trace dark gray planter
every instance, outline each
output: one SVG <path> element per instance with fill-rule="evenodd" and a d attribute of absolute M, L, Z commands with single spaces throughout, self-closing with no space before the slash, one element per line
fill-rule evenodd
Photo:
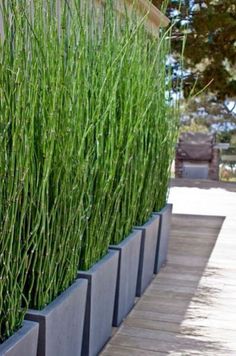
<path fill-rule="evenodd" d="M 39 324 L 34 322 L 28 321 L 24 321 L 22 327 L 16 332 L 8 339 L 4 343 L 0 344 L 0 356 L 37 356 L 38 335 L 39 329 Z"/>
<path fill-rule="evenodd" d="M 155 214 L 153 215 L 160 216 L 160 223 L 158 235 L 158 243 L 156 253 L 156 258 L 155 262 L 154 273 L 157 274 L 162 266 L 165 265 L 167 260 L 168 246 L 169 241 L 171 224 L 172 210 L 172 204 L 168 204 L 159 212 L 153 213 Z"/>
<path fill-rule="evenodd" d="M 91 269 L 85 272 L 79 271 L 78 278 L 86 278 L 88 281 L 88 290 L 86 311 L 84 333 L 83 337 L 82 356 L 96 356 L 111 336 L 112 332 L 112 323 L 114 307 L 117 276 L 119 251 L 109 250 L 108 254 L 91 268 Z"/>
<path fill-rule="evenodd" d="M 29 310 L 25 319 L 36 321 L 40 324 L 39 333 L 38 356 L 68 356 L 70 355 L 77 356 L 81 355 L 82 340 L 87 292 L 87 281 L 85 280 L 78 279 L 64 292 L 60 295 L 51 303 L 41 311 L 35 310 Z"/>
<path fill-rule="evenodd" d="M 125 239 L 118 245 L 114 245 L 110 246 L 110 249 L 119 250 L 119 255 L 118 276 L 117 281 L 115 303 L 113 319 L 113 326 L 119 326 L 122 321 L 127 315 L 134 305 L 136 293 L 137 279 L 138 272 L 140 251 L 141 239 L 142 234 L 141 230 L 134 231 Z"/>
<path fill-rule="evenodd" d="M 150 283 L 153 277 L 154 266 L 155 262 L 157 243 L 159 224 L 160 217 L 157 215 L 153 215 L 146 224 L 134 228 L 142 231 L 141 245 L 139 263 L 139 268 L 138 273 L 137 284 L 136 297 L 140 297 Z"/>

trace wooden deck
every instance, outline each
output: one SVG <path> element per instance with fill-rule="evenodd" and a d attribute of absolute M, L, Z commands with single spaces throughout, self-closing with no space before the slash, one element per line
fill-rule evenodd
<path fill-rule="evenodd" d="M 197 188 L 197 189 L 178 187 L 172 188 L 169 200 L 174 203 L 174 213 L 172 221 L 171 238 L 169 248 L 168 262 L 143 295 L 137 302 L 134 308 L 119 329 L 114 329 L 114 336 L 101 354 L 103 356 L 147 356 L 168 355 L 181 356 L 194 355 L 211 356 L 236 355 L 236 193 L 232 191 L 228 192 L 224 187 L 213 189 Z M 204 202 L 200 199 L 201 195 L 205 197 Z"/>

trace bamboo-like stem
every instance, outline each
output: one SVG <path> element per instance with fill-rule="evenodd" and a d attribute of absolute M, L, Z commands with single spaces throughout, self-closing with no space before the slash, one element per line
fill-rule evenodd
<path fill-rule="evenodd" d="M 0 141 L 1 145 L 0 162 L 0 342 L 11 335 L 21 324 L 27 307 L 41 309 L 72 284 L 76 277 L 78 268 L 88 269 L 106 254 L 110 243 L 118 243 L 128 235 L 134 225 L 144 223 L 154 209 L 160 209 L 165 204 L 168 186 L 169 169 L 176 137 L 177 120 L 173 110 L 165 100 L 170 76 L 165 67 L 165 58 L 169 51 L 169 37 L 164 33 L 159 40 L 151 37 L 145 30 L 145 19 L 124 17 L 118 21 L 112 6 L 112 1 L 107 1 L 104 9 L 98 9 L 92 2 L 75 0 L 66 1 L 50 0 L 34 0 L 29 6 L 29 1 L 3 0 L 2 9 L 5 39 L 0 45 Z"/>

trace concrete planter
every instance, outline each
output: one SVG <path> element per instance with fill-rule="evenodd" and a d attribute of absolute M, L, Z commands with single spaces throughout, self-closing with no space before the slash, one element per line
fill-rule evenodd
<path fill-rule="evenodd" d="M 36 321 L 40 324 L 39 331 L 38 356 L 56 356 L 54 355 L 66 356 L 70 355 L 77 356 L 81 356 L 82 339 L 84 323 L 87 289 L 87 281 L 78 279 L 64 292 L 60 295 L 51 303 L 41 311 L 35 310 L 29 310 L 26 315 L 26 319 Z"/>
<path fill-rule="evenodd" d="M 116 290 L 115 305 L 113 319 L 113 326 L 119 326 L 122 321 L 127 315 L 133 306 L 135 301 L 139 260 L 140 253 L 141 237 L 142 233 L 141 230 L 134 231 L 125 239 L 118 245 L 114 245 L 110 246 L 110 250 L 111 249 L 119 251 L 119 257 L 118 274 Z"/>
<path fill-rule="evenodd" d="M 16 332 L 8 339 L 4 343 L 0 344 L 0 356 L 36 356 L 37 354 L 38 337 L 39 327 L 38 323 L 28 321 L 24 321 L 22 327 Z"/>
<path fill-rule="evenodd" d="M 139 268 L 138 273 L 137 284 L 136 297 L 140 297 L 143 293 L 152 280 L 155 262 L 157 245 L 157 241 L 160 217 L 157 215 L 153 215 L 146 224 L 134 228 L 142 231 L 141 245 L 139 263 Z"/>
<path fill-rule="evenodd" d="M 167 260 L 168 246 L 169 241 L 171 224 L 172 210 L 172 204 L 168 204 L 159 212 L 153 214 L 160 217 L 160 223 L 158 235 L 158 243 L 156 253 L 156 258 L 155 262 L 154 273 L 157 274 L 160 270 L 161 267 L 165 264 Z"/>
<path fill-rule="evenodd" d="M 114 307 L 116 287 L 118 266 L 119 251 L 109 250 L 108 254 L 91 268 L 90 270 L 85 272 L 80 271 L 78 275 L 79 278 L 86 278 L 88 281 L 88 290 L 86 311 L 84 333 L 83 337 L 82 356 L 96 356 L 111 336 L 112 332 L 112 323 Z"/>

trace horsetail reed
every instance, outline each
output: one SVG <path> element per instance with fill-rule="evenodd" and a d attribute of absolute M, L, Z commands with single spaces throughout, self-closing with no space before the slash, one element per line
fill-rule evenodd
<path fill-rule="evenodd" d="M 126 15 L 119 22 L 112 6 L 112 1 L 107 1 L 104 10 L 87 1 L 29 0 L 3 0 L 1 8 L 4 28 L 4 40 L 0 45 L 0 143 L 0 172 L 1 176 L 0 197 L 0 342 L 11 334 L 21 325 L 26 307 L 41 309 L 68 287 L 76 277 L 78 268 L 87 270 L 106 253 L 110 242 L 119 242 L 128 234 L 134 225 L 144 223 L 156 206 L 163 205 L 166 195 L 169 167 L 176 130 L 175 122 L 171 119 L 171 110 L 165 101 L 167 74 L 165 67 L 165 57 L 169 50 L 166 33 L 158 40 L 144 30 L 145 17 L 130 20 Z"/>

